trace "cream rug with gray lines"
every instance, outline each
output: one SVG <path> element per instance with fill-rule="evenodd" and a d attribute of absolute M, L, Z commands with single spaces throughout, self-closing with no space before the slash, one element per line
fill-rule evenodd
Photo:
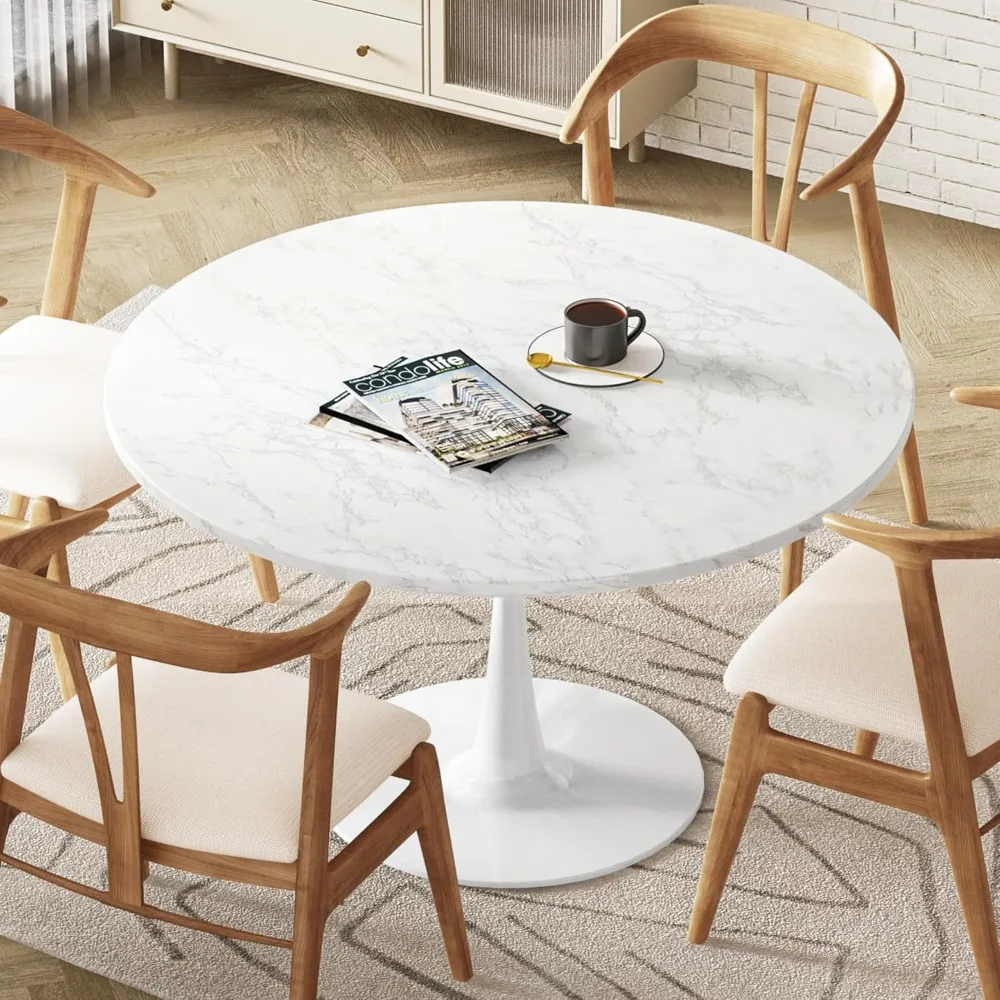
<path fill-rule="evenodd" d="M 572 998 L 576 1000 L 641 1000 L 759 998 L 778 1000 L 961 1000 L 978 997 L 974 969 L 943 846 L 933 826 L 919 818 L 780 779 L 765 780 L 709 944 L 690 948 L 684 935 L 734 706 L 719 678 L 740 642 L 773 606 L 777 587 L 776 559 L 770 557 L 669 586 L 590 597 L 533 601 L 529 605 L 532 648 L 538 674 L 605 687 L 646 704 L 675 721 L 692 739 L 706 765 L 707 791 L 703 811 L 678 843 L 622 873 L 582 885 L 533 891 L 463 890 L 476 975 L 468 985 L 453 984 L 448 975 L 426 883 L 385 868 L 376 872 L 330 919 L 324 948 L 322 998 Z M 168 1000 L 279 1000 L 287 996 L 288 955 L 284 951 L 222 940 L 118 912 L 5 867 L 0 870 L 0 934 Z M 247 629 L 288 628 L 310 620 L 336 602 L 342 583 L 281 569 L 282 604 L 260 605 L 243 554 L 197 533 L 140 493 L 118 507 L 112 521 L 70 551 L 77 585 L 210 621 Z M 479 675 L 484 667 L 489 630 L 489 602 L 376 591 L 347 643 L 344 684 L 383 697 L 414 686 Z M 180 874 L 155 866 L 147 888 L 150 901 L 187 914 L 283 935 L 290 933 L 291 895 Z M 67 877 L 101 885 L 105 878 L 102 850 L 21 816 L 11 832 L 10 850 Z M 29 723 L 35 725 L 58 704 L 52 662 L 40 641 Z M 796 733 L 848 746 L 852 734 L 811 720 L 782 716 L 776 720 Z M 810 538 L 810 567 L 834 552 L 840 540 L 822 532 Z M 978 784 L 983 816 L 1000 810 L 998 787 L 990 776 Z M 891 743 L 879 752 L 895 762 L 918 764 L 914 750 Z M 996 832 L 985 841 L 995 886 L 1000 886 L 1000 853 Z"/>

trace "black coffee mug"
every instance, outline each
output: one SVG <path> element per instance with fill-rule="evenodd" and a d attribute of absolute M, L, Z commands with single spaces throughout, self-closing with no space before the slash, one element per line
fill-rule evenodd
<path fill-rule="evenodd" d="M 628 348 L 646 327 L 646 318 L 642 312 L 609 299 L 593 298 L 574 301 L 564 310 L 565 352 L 567 359 L 578 364 L 594 367 L 603 367 L 615 364 L 624 359 Z M 635 329 L 629 332 L 628 321 L 632 316 L 640 320 Z"/>

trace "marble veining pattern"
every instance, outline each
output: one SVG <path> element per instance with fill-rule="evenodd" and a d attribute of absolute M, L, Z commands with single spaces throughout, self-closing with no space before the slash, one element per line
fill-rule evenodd
<path fill-rule="evenodd" d="M 854 292 L 796 258 L 721 230 L 653 214 L 569 204 L 503 202 L 426 206 L 362 215 L 294 231 L 232 253 L 180 281 L 144 312 L 125 335 L 109 368 L 105 400 L 112 436 L 126 464 L 141 483 L 194 526 L 277 562 L 337 577 L 441 593 L 490 595 L 588 592 L 662 582 L 730 564 L 788 542 L 816 526 L 825 511 L 847 509 L 882 479 L 902 448 L 913 415 L 913 377 L 904 353 L 888 326 Z M 418 357 L 458 346 L 528 398 L 572 411 L 566 440 L 517 458 L 491 475 L 471 470 L 448 474 L 422 455 L 409 455 L 307 423 L 320 403 L 338 392 L 340 380 L 402 354 Z M 587 295 L 606 295 L 642 309 L 667 355 L 659 374 L 667 382 L 589 391 L 543 379 L 523 362 L 525 347 L 536 334 L 560 322 L 564 304 Z"/>

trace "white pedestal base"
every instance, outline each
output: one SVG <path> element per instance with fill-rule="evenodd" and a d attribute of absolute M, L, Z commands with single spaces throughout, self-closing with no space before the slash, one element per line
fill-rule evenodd
<path fill-rule="evenodd" d="M 693 820 L 704 793 L 703 770 L 693 746 L 672 723 L 643 705 L 596 687 L 531 677 L 522 602 L 515 599 L 496 600 L 487 677 L 441 684 L 407 692 L 390 700 L 428 719 L 440 761 L 459 882 L 473 887 L 524 888 L 570 883 L 605 875 L 646 858 L 674 840 Z M 400 779 L 390 779 L 337 827 L 337 834 L 350 841 L 406 787 Z M 411 837 L 386 863 L 412 874 L 425 875 L 416 837 Z"/>

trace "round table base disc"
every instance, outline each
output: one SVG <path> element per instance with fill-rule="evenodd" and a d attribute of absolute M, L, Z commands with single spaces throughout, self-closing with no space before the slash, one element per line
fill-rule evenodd
<path fill-rule="evenodd" d="M 534 690 L 545 743 L 555 760 L 568 758 L 573 771 L 567 788 L 543 780 L 534 795 L 518 787 L 512 795 L 457 793 L 448 786 L 449 764 L 472 745 L 486 683 L 481 679 L 450 682 L 407 692 L 390 700 L 426 718 L 433 728 L 431 738 L 440 760 L 459 883 L 463 885 L 498 888 L 528 888 L 579 882 L 615 872 L 651 855 L 678 837 L 696 816 L 704 791 L 703 769 L 693 746 L 671 722 L 639 703 L 597 688 L 554 680 L 534 679 Z M 390 779 L 335 828 L 350 842 L 407 786 L 401 779 Z M 426 877 L 417 838 L 413 835 L 386 861 L 391 867 Z"/>

